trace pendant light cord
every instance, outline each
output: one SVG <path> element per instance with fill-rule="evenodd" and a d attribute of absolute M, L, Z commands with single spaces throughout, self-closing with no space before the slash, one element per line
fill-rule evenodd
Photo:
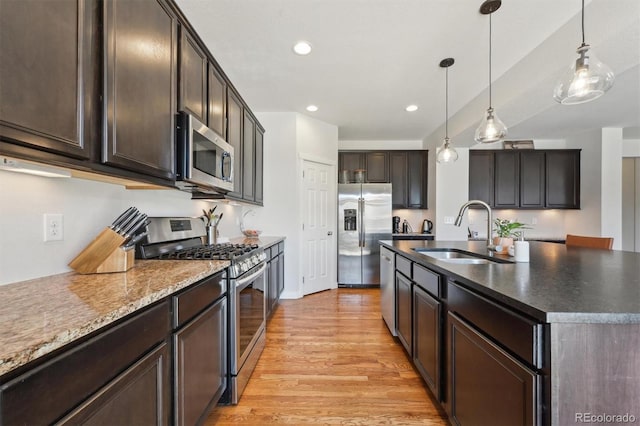
<path fill-rule="evenodd" d="M 582 46 L 586 45 L 585 44 L 585 35 L 584 16 L 584 0 L 582 0 L 582 15 L 581 19 L 582 31 Z"/>
<path fill-rule="evenodd" d="M 448 66 L 446 69 L 446 82 L 445 99 L 446 99 L 445 106 L 446 104 L 445 111 L 446 114 L 445 119 L 445 138 L 448 138 Z"/>
<path fill-rule="evenodd" d="M 492 85 L 491 87 L 492 79 L 491 71 L 492 55 L 492 18 L 491 20 L 492 13 L 490 13 L 489 16 L 490 21 L 489 36 L 489 108 L 492 108 Z"/>

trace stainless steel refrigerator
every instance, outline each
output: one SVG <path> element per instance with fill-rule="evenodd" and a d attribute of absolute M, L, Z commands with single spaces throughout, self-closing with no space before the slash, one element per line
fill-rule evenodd
<path fill-rule="evenodd" d="M 343 286 L 378 286 L 380 282 L 380 248 L 378 240 L 391 240 L 391 219 L 392 213 L 391 184 L 338 184 L 338 285 Z"/>

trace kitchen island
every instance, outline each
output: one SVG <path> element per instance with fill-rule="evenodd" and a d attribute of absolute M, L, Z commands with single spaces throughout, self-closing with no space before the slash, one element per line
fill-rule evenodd
<path fill-rule="evenodd" d="M 396 253 L 395 283 L 397 329 L 400 340 L 454 423 L 467 424 L 506 420 L 514 424 L 571 424 L 585 421 L 592 416 L 628 416 L 640 421 L 640 264 L 640 253 L 597 250 L 540 242 L 530 242 L 530 263 L 513 263 L 507 255 L 496 255 L 487 251 L 485 242 L 467 241 L 383 241 L 380 243 Z M 434 258 L 428 254 L 446 249 L 468 253 L 473 257 L 490 259 L 482 265 Z"/>

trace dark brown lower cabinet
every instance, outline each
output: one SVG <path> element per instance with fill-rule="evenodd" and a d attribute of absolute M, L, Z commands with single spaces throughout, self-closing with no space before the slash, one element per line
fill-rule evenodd
<path fill-rule="evenodd" d="M 274 310 L 277 305 L 278 300 L 279 296 L 278 288 L 279 274 L 279 257 L 275 255 L 268 264 L 268 290 L 266 304 L 267 302 L 267 317 L 270 317 Z M 272 250 L 276 250 L 274 247 Z"/>
<path fill-rule="evenodd" d="M 277 283 L 278 291 L 278 295 L 279 297 L 282 293 L 284 289 L 285 282 L 284 277 L 284 253 L 285 252 L 281 251 L 279 255 L 278 254 L 279 259 L 278 266 L 279 271 L 278 276 L 278 285 Z M 285 246 L 281 246 L 283 251 L 283 247 Z"/>
<path fill-rule="evenodd" d="M 539 424 L 538 405 L 538 393 L 540 376 L 518 361 L 455 314 L 449 313 L 448 317 L 450 345 L 450 369 L 449 373 L 450 393 L 450 416 L 454 424 L 479 426 L 484 425 L 499 426 L 534 425 Z"/>
<path fill-rule="evenodd" d="M 427 384 L 435 396 L 437 400 L 441 400 L 440 368 L 441 370 L 440 355 L 441 323 L 440 319 L 441 311 L 441 303 L 418 285 L 413 285 L 413 360 L 416 367 Z"/>
<path fill-rule="evenodd" d="M 167 344 L 163 343 L 139 361 L 106 385 L 79 407 L 58 423 L 62 425 L 73 425 L 77 424 L 92 425 L 164 425 L 168 424 L 167 396 L 168 382 L 166 372 L 168 368 L 168 349 Z"/>
<path fill-rule="evenodd" d="M 278 305 L 280 296 L 284 288 L 284 242 L 280 242 L 265 250 L 269 259 L 267 263 L 267 270 L 265 275 L 266 281 L 265 285 L 267 290 L 266 305 L 266 316 L 268 320 Z"/>
<path fill-rule="evenodd" d="M 410 356 L 412 355 L 412 281 L 400 273 L 396 272 L 395 284 L 396 298 L 396 314 L 397 334 L 400 341 Z"/>
<path fill-rule="evenodd" d="M 174 423 L 178 425 L 195 425 L 208 415 L 210 409 L 219 399 L 226 388 L 227 380 L 226 330 L 227 326 L 227 300 L 223 297 L 192 320 L 174 334 L 175 366 Z"/>
<path fill-rule="evenodd" d="M 97 425 L 107 418 L 106 424 L 167 424 L 169 407 L 169 364 L 166 345 L 170 325 L 168 304 L 164 301 L 135 314 L 113 326 L 78 344 L 72 344 L 55 357 L 31 368 L 10 380 L 0 384 L 0 418 L 2 424 L 52 424 L 71 413 L 73 418 L 68 418 L 67 422 L 80 423 L 74 419 L 85 419 L 89 423 L 95 421 Z M 116 413 L 113 418 L 104 417 L 109 413 Z M 137 423 L 129 419 L 141 419 Z M 115 418 L 128 420 L 118 422 Z M 156 419 L 151 422 L 142 420 Z"/>

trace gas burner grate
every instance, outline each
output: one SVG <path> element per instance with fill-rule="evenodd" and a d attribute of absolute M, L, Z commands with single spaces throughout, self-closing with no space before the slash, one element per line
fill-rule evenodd
<path fill-rule="evenodd" d="M 188 248 L 166 253 L 159 256 L 160 259 L 174 259 L 178 260 L 182 259 L 187 260 L 230 260 L 250 252 L 258 248 L 258 244 L 241 244 L 224 243 L 208 246 L 201 246 L 192 248 Z"/>

